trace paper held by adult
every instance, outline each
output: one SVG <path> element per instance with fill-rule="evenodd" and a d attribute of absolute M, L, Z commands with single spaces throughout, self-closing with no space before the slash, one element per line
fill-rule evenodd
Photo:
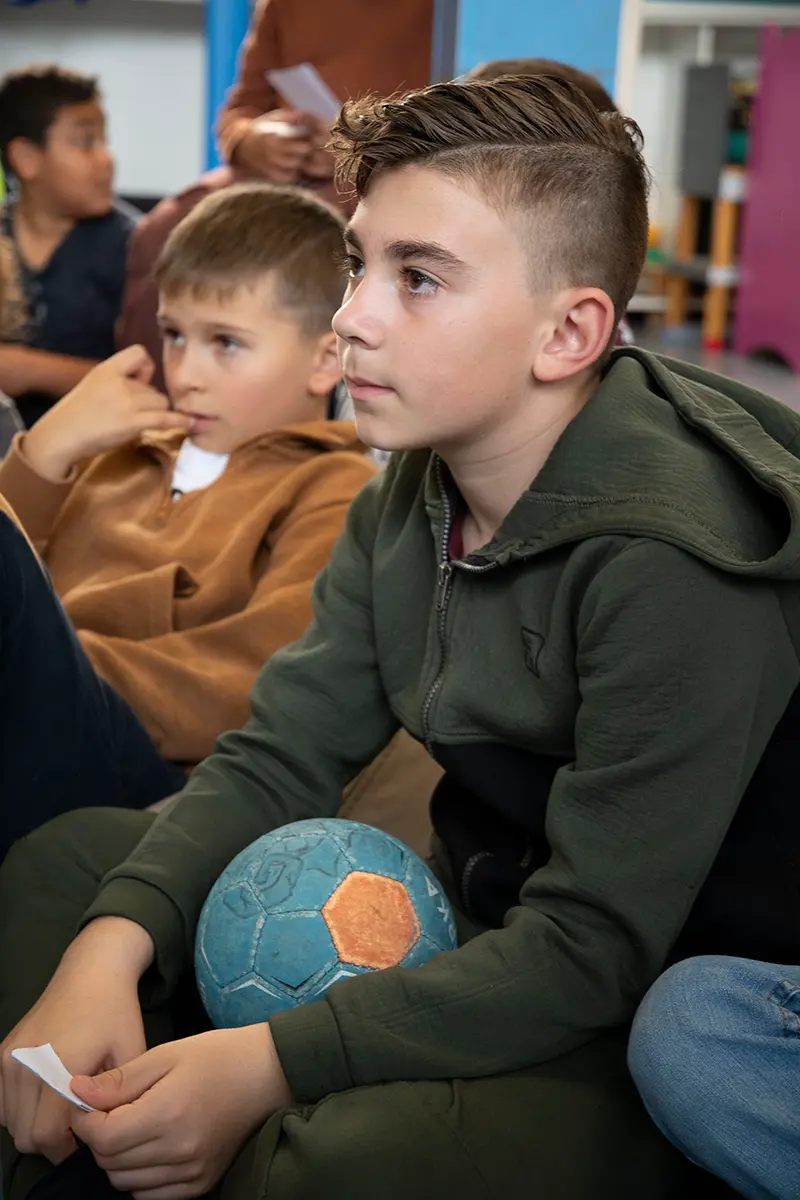
<path fill-rule="evenodd" d="M 335 95 L 310 63 L 306 62 L 293 67 L 271 70 L 265 73 L 268 81 L 291 108 L 312 115 L 329 124 L 335 119 L 341 109 L 341 102 Z"/>

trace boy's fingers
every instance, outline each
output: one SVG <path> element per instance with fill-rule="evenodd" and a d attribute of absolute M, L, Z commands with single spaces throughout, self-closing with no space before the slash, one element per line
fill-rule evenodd
<path fill-rule="evenodd" d="M 41 1154 L 55 1165 L 63 1161 L 75 1151 L 76 1143 L 69 1126 L 71 1104 L 49 1088 L 42 1088 L 33 1126 L 32 1140 L 37 1152 Z"/>
<path fill-rule="evenodd" d="M 184 1198 L 198 1194 L 194 1189 L 190 1190 L 192 1181 L 186 1177 L 190 1173 L 185 1165 L 170 1165 L 168 1166 L 155 1166 L 141 1170 L 123 1171 L 112 1170 L 108 1172 L 111 1184 L 117 1191 L 144 1197 L 167 1197 L 171 1193 L 176 1197 L 180 1196 Z"/>
<path fill-rule="evenodd" d="M 143 373 L 147 374 L 146 383 L 152 376 L 154 365 L 150 356 L 144 346 L 136 344 L 128 347 L 114 355 L 106 362 L 113 366 L 118 374 L 134 377 L 138 377 Z"/>
<path fill-rule="evenodd" d="M 190 419 L 183 414 L 168 410 L 166 411 L 157 411 L 146 415 L 147 419 L 142 428 L 148 430 L 177 430 L 188 431 L 190 426 Z"/>
<path fill-rule="evenodd" d="M 149 1168 L 163 1160 L 165 1156 L 164 1139 L 160 1136 L 149 1141 L 142 1142 L 130 1148 L 122 1150 L 116 1153 L 94 1149 L 93 1153 L 99 1167 L 106 1172 L 117 1171 L 136 1171 Z"/>
<path fill-rule="evenodd" d="M 34 1153 L 36 1149 L 33 1140 L 33 1131 L 41 1093 L 44 1086 L 34 1075 L 23 1068 L 19 1068 L 24 1072 L 24 1077 L 18 1079 L 14 1099 L 14 1110 L 10 1115 L 9 1130 L 18 1149 L 23 1153 Z"/>

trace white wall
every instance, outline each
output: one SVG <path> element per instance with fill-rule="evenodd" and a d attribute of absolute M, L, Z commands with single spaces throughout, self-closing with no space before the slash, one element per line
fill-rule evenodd
<path fill-rule="evenodd" d="M 110 141 L 118 163 L 117 190 L 127 195 L 160 195 L 173 193 L 197 177 L 204 170 L 205 132 L 204 8 L 198 0 L 90 0 L 82 5 L 70 0 L 52 0 L 27 7 L 13 7 L 0 0 L 0 72 L 32 62 L 57 62 L 100 77 L 110 124 Z"/>

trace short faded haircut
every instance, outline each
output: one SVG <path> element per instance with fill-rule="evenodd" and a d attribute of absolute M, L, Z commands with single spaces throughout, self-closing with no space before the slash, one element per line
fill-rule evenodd
<path fill-rule="evenodd" d="M 436 84 L 401 97 L 348 101 L 333 127 L 333 144 L 337 157 L 337 182 L 364 198 L 376 176 L 411 165 L 435 169 L 456 182 L 474 187 L 487 202 L 520 221 L 521 235 L 529 254 L 533 290 L 542 291 L 581 286 L 599 287 L 610 296 L 619 321 L 636 289 L 647 251 L 648 233 L 647 197 L 649 178 L 642 155 L 642 135 L 636 123 L 616 112 L 601 113 L 579 87 L 565 80 L 544 76 L 508 76 L 489 81 L 461 81 Z"/>
<path fill-rule="evenodd" d="M 236 184 L 205 197 L 170 234 L 154 270 L 155 281 L 166 296 L 188 291 L 199 297 L 228 296 L 240 288 L 255 287 L 269 275 L 281 310 L 308 336 L 317 336 L 330 328 L 332 318 L 342 301 L 345 283 L 341 262 L 344 220 L 326 204 L 297 189 L 264 184 Z"/>

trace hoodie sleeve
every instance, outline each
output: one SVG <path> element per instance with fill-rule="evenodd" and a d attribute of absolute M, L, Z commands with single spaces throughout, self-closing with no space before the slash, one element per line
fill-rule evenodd
<path fill-rule="evenodd" d="M 262 666 L 280 649 L 300 637 L 311 619 L 311 591 L 314 579 L 329 560 L 334 543 L 343 530 L 351 500 L 375 472 L 371 464 L 358 454 L 321 455 L 312 481 L 270 539 L 268 564 L 246 607 L 215 622 L 146 639 L 124 638 L 78 629 L 79 637 L 96 671 L 126 699 L 149 732 L 162 756 L 177 763 L 197 763 L 211 753 L 220 730 L 239 728 L 249 716 L 248 696 Z"/>
<path fill-rule="evenodd" d="M 18 434 L 7 454 L 0 464 L 0 492 L 14 510 L 27 535 L 39 553 L 44 555 L 51 531 L 60 510 L 79 474 L 75 469 L 64 483 L 54 483 L 41 477 L 29 463 L 25 454 L 25 434 Z"/>
<path fill-rule="evenodd" d="M 634 542 L 597 574 L 583 597 L 577 619 L 577 664 L 581 697 L 574 762 L 557 774 L 548 802 L 547 830 L 551 860 L 529 878 L 502 928 L 480 934 L 452 953 L 441 954 L 417 970 L 389 969 L 336 984 L 319 1003 L 277 1014 L 269 1023 L 296 1101 L 309 1104 L 334 1091 L 391 1081 L 475 1077 L 512 1071 L 565 1054 L 602 1030 L 630 1021 L 644 992 L 661 970 L 717 853 L 750 778 L 798 682 L 798 668 L 774 588 L 721 574 L 681 551 L 657 542 Z"/>
<path fill-rule="evenodd" d="M 156 946 L 156 965 L 144 985 L 154 1003 L 169 994 L 192 959 L 195 931 L 202 906 L 214 881 L 237 853 L 268 831 L 295 820 L 337 814 L 345 785 L 387 745 L 400 725 L 386 698 L 377 664 L 372 616 L 372 551 L 383 489 L 388 481 L 385 473 L 366 485 L 351 506 L 345 533 L 334 547 L 331 560 L 314 585 L 312 600 L 314 619 L 301 640 L 276 652 L 259 675 L 251 696 L 252 718 L 244 727 L 221 737 L 214 754 L 197 768 L 175 807 L 161 815 L 132 855 L 107 876 L 83 923 L 101 915 L 125 916 L 148 929 Z M 212 694 L 216 679 L 204 681 L 199 676 L 185 682 L 184 701 L 198 703 L 196 689 Z M 300 602 L 295 592 L 284 592 L 279 601 L 288 611 Z"/>
<path fill-rule="evenodd" d="M 286 65 L 281 58 L 277 0 L 259 0 L 252 17 L 250 29 L 240 52 L 238 80 L 229 93 L 218 122 L 218 137 L 222 155 L 226 161 L 233 162 L 236 148 L 249 129 L 253 120 L 281 106 L 280 97 L 266 79 L 266 72 Z"/>

